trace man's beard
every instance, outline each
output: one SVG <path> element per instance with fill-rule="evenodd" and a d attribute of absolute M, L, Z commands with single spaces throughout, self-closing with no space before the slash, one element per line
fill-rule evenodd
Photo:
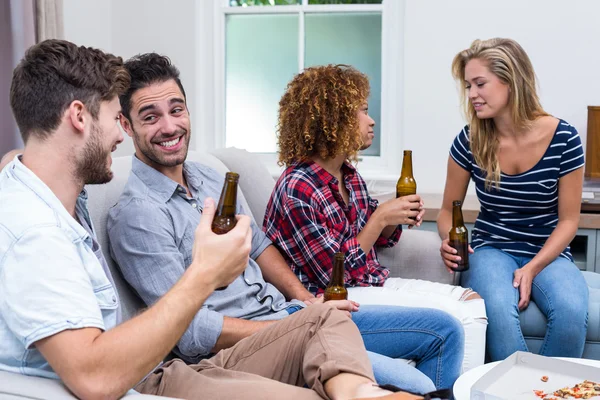
<path fill-rule="evenodd" d="M 189 130 L 179 129 L 171 136 L 181 136 L 181 138 L 184 142 L 182 147 L 178 153 L 170 156 L 165 157 L 164 154 L 154 151 L 151 143 L 149 146 L 145 144 L 134 130 L 133 132 L 135 141 L 140 152 L 150 161 L 157 165 L 167 167 L 173 167 L 184 163 L 187 157 L 189 147 L 189 143 L 191 135 Z M 165 142 L 170 139 L 165 138 Z"/>
<path fill-rule="evenodd" d="M 102 132 L 96 124 L 93 124 L 91 128 L 90 137 L 82 152 L 81 158 L 77 159 L 75 172 L 80 181 L 86 184 L 103 184 L 108 182 L 113 178 L 113 174 L 108 163 L 108 159 L 110 154 L 110 150 L 104 150 L 101 139 Z"/>

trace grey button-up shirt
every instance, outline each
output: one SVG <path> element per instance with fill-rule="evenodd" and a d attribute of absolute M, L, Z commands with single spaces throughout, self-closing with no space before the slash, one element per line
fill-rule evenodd
<path fill-rule="evenodd" d="M 184 162 L 184 174 L 192 197 L 187 196 L 185 188 L 133 156 L 132 172 L 118 203 L 110 211 L 107 225 L 111 254 L 120 267 L 126 280 L 137 292 L 146 304 L 152 305 L 178 281 L 191 262 L 194 233 L 199 222 L 205 197 L 211 197 L 218 200 L 225 178 L 214 170 L 201 164 L 190 162 Z M 207 300 L 178 343 L 176 353 L 188 362 L 196 362 L 210 353 L 221 333 L 224 316 L 254 320 L 274 320 L 286 317 L 288 307 L 305 304 L 299 301 L 286 302 L 285 297 L 273 286 L 265 281 L 256 260 L 271 243 L 259 227 L 252 221 L 252 248 L 249 262 L 244 272 L 224 290 L 214 292 Z M 238 205 L 238 213 L 245 214 L 244 210 Z"/>

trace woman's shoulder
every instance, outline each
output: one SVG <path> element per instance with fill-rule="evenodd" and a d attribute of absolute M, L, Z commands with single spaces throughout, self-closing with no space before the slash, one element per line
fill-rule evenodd
<path fill-rule="evenodd" d="M 558 121 L 556 127 L 557 125 L 556 132 L 559 133 L 563 133 L 578 134 L 578 132 L 576 128 L 564 119 L 553 117 L 554 119 Z"/>
<path fill-rule="evenodd" d="M 459 150 L 463 149 L 468 152 L 470 151 L 470 143 L 469 136 L 470 130 L 469 125 L 465 125 L 456 135 L 454 140 L 453 147 L 456 147 L 458 144 L 461 149 L 457 149 Z"/>

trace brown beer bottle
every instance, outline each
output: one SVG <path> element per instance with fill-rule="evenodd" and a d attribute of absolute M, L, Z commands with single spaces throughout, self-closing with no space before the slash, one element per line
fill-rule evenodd
<path fill-rule="evenodd" d="M 404 153 L 401 174 L 396 186 L 396 198 L 416 194 L 417 186 L 416 182 L 413 175 L 412 158 L 412 150 L 405 150 Z"/>
<path fill-rule="evenodd" d="M 339 252 L 334 254 L 334 263 L 331 280 L 324 293 L 324 301 L 335 300 L 346 300 L 348 297 L 348 292 L 344 284 L 344 265 L 345 255 Z"/>
<path fill-rule="evenodd" d="M 232 172 L 228 172 L 226 175 L 223 188 L 220 197 L 212 224 L 211 228 L 214 233 L 219 235 L 227 233 L 234 228 L 237 222 L 235 215 L 236 213 L 238 184 L 239 178 L 239 174 Z M 215 289 L 218 290 L 222 290 L 226 289 L 226 286 Z"/>
<path fill-rule="evenodd" d="M 460 272 L 469 270 L 469 263 L 468 259 L 469 255 L 468 248 L 469 248 L 468 235 L 468 231 L 463 221 L 463 217 L 461 208 L 462 202 L 458 200 L 453 201 L 452 224 L 452 227 L 449 233 L 449 245 L 457 250 L 457 256 L 461 257 L 461 260 L 456 262 L 458 266 L 455 268 L 450 267 L 455 271 Z"/>
<path fill-rule="evenodd" d="M 224 184 L 216 210 L 216 212 L 212 224 L 212 231 L 217 234 L 225 234 L 234 228 L 237 221 L 235 216 L 236 212 L 238 183 L 239 179 L 239 174 L 232 172 L 228 172 L 226 175 Z"/>

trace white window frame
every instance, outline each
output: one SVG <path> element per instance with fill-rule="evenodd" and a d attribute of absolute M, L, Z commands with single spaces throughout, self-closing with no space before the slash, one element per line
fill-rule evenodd
<path fill-rule="evenodd" d="M 225 147 L 225 40 L 226 16 L 236 14 L 299 14 L 299 48 L 298 71 L 302 70 L 304 63 L 304 15 L 310 13 L 337 12 L 382 12 L 382 29 L 381 120 L 376 122 L 380 128 L 380 156 L 362 156 L 358 166 L 364 179 L 388 182 L 396 182 L 401 167 L 404 103 L 403 105 L 404 0 L 384 0 L 382 4 L 309 5 L 307 0 L 302 0 L 302 5 L 234 7 L 230 7 L 228 0 L 200 1 L 197 10 L 197 27 L 196 31 L 199 47 L 197 54 L 198 78 L 196 84 L 198 118 L 194 125 L 201 127 L 197 136 L 197 150 L 207 150 Z M 276 163 L 277 155 L 272 153 L 255 153 L 267 167 L 273 176 L 278 176 L 282 170 Z M 212 66 L 208 59 L 213 54 Z"/>

